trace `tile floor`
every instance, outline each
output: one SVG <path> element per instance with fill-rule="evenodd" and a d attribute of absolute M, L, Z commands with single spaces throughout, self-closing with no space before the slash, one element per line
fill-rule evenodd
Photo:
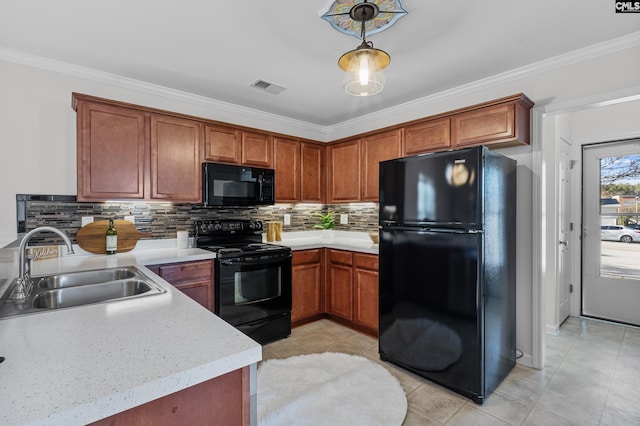
<path fill-rule="evenodd" d="M 322 320 L 294 329 L 290 337 L 263 347 L 263 359 L 284 358 L 295 355 L 331 351 L 364 356 L 381 363 L 397 377 L 405 390 L 408 401 L 408 412 L 403 425 L 618 425 L 623 426 L 640 425 L 640 329 L 571 317 L 564 323 L 558 336 L 547 335 L 547 364 L 542 371 L 518 365 L 482 406 L 417 376 L 379 360 L 377 349 L 377 340 L 327 320 Z"/>

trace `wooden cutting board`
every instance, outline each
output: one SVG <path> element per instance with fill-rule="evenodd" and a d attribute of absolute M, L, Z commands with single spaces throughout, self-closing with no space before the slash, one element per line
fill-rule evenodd
<path fill-rule="evenodd" d="M 109 220 L 102 220 L 93 222 L 83 227 L 77 232 L 76 237 L 78 245 L 83 249 L 89 252 L 97 254 L 106 254 L 106 234 L 109 224 Z M 118 240 L 117 253 L 126 252 L 132 250 L 136 245 L 138 240 L 143 237 L 150 238 L 152 233 L 140 233 L 132 222 L 127 220 L 114 220 L 114 225 L 116 229 Z"/>

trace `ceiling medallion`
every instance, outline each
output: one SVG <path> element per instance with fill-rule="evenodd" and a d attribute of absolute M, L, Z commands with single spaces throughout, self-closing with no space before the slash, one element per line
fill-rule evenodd
<path fill-rule="evenodd" d="M 369 36 L 385 30 L 395 23 L 399 19 L 408 13 L 402 6 L 401 0 L 336 0 L 332 4 L 327 12 L 320 16 L 330 23 L 334 29 L 342 33 L 353 36 L 360 39 L 362 35 L 362 25 L 364 25 L 364 29 Z"/>

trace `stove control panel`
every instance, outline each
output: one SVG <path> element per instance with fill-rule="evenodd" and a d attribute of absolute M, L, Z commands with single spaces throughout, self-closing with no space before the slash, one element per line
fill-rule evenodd
<path fill-rule="evenodd" d="M 261 221 L 257 220 L 237 219 L 222 219 L 218 220 L 212 220 L 196 221 L 195 226 L 195 235 L 210 235 L 233 234 L 251 233 L 252 234 L 262 232 L 263 228 L 263 225 Z"/>

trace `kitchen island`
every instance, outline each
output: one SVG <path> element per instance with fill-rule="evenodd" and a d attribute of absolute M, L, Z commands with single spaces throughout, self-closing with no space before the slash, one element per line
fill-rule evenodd
<path fill-rule="evenodd" d="M 9 318 L 0 320 L 0 355 L 6 359 L 0 365 L 0 425 L 28 424 L 57 425 L 87 424 L 189 389 L 197 389 L 196 385 L 242 370 L 240 376 L 247 382 L 243 386 L 244 412 L 249 411 L 249 392 L 255 410 L 255 365 L 261 358 L 261 346 L 149 271 L 144 265 L 210 259 L 214 255 L 204 250 L 165 248 L 142 248 L 112 256 L 81 254 L 33 262 L 33 276 L 55 273 L 136 265 L 167 291 L 162 294 Z M 4 293 L 12 278 L 17 275 L 17 250 L 13 248 L 0 249 L 0 294 Z M 171 407 L 177 416 L 189 406 Z M 246 425 L 250 416 L 246 413 L 241 415 Z"/>

